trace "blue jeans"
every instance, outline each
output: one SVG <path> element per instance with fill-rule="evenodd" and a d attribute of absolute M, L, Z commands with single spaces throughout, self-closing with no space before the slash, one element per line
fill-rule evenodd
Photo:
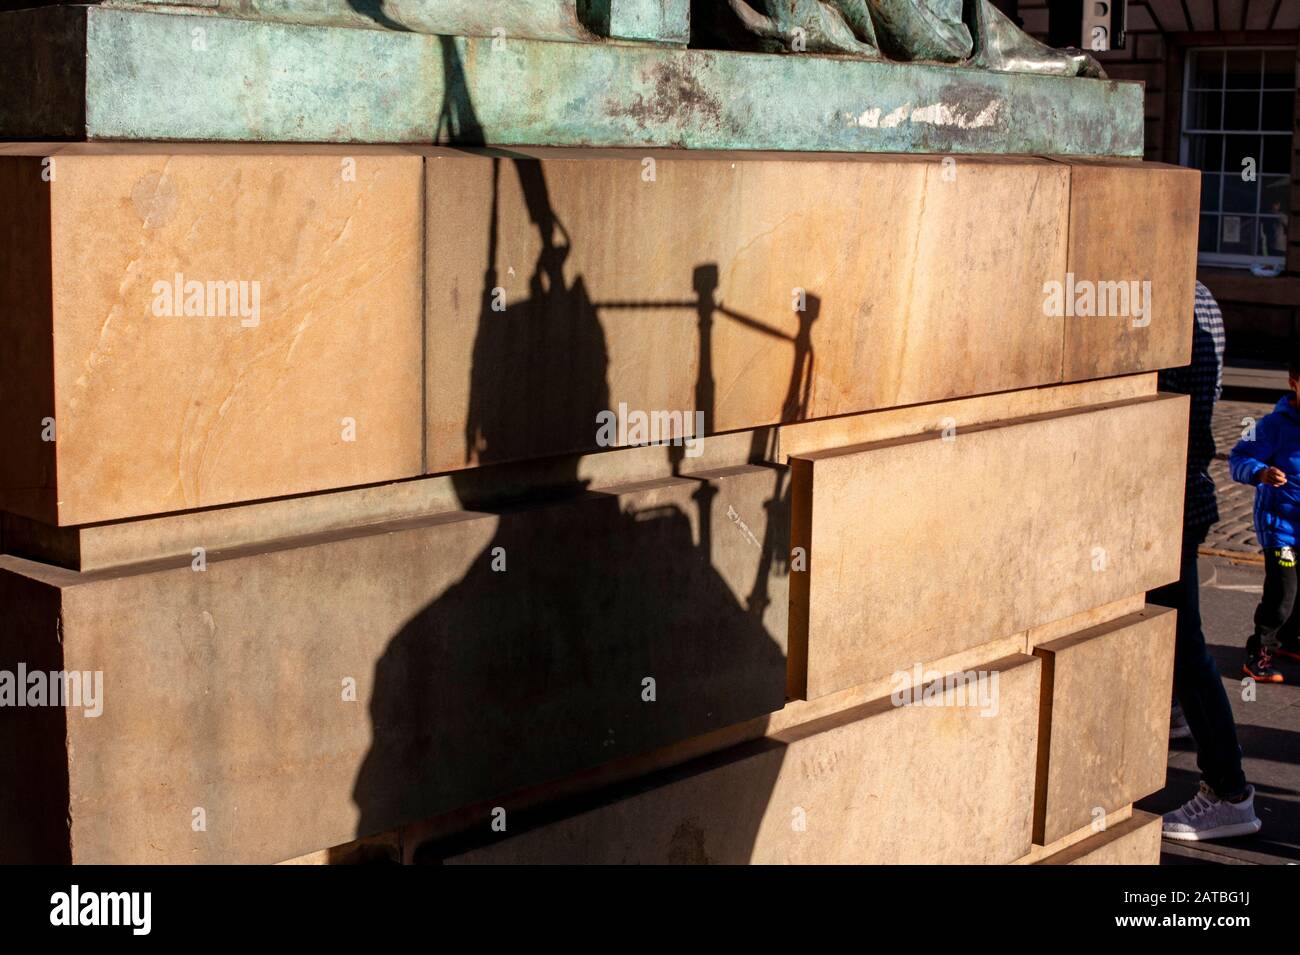
<path fill-rule="evenodd" d="M 1185 529 L 1182 548 L 1180 580 L 1149 593 L 1148 600 L 1154 604 L 1174 608 L 1177 612 L 1174 670 L 1174 693 L 1182 708 L 1197 747 L 1197 763 L 1204 780 L 1220 798 L 1233 798 L 1245 792 L 1247 784 L 1242 768 L 1242 752 L 1237 738 L 1234 719 L 1220 675 L 1206 644 L 1200 616 L 1197 550 L 1206 537 L 1208 526 Z"/>

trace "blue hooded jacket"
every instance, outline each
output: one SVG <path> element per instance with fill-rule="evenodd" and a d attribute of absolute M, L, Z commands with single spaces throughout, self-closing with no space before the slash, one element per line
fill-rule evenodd
<path fill-rule="evenodd" d="M 1292 395 L 1279 399 L 1274 411 L 1256 423 L 1254 440 L 1243 439 L 1231 451 L 1229 463 L 1232 478 L 1240 483 L 1255 484 L 1254 475 L 1262 469 L 1271 466 L 1279 468 L 1287 477 L 1287 483 L 1280 487 L 1257 484 L 1254 508 L 1254 523 L 1257 538 L 1262 548 L 1269 549 L 1296 545 L 1300 534 L 1300 412 L 1292 405 Z"/>

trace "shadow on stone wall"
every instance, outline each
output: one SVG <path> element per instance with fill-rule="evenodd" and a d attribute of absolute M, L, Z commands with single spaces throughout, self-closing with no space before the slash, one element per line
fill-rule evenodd
<path fill-rule="evenodd" d="M 713 485 L 700 479 L 690 495 L 637 510 L 625 509 L 626 499 L 586 488 L 575 466 L 541 496 L 473 508 L 496 515 L 496 532 L 461 579 L 418 614 L 394 637 L 376 666 L 370 704 L 373 741 L 354 786 L 361 838 L 772 712 L 784 705 L 786 664 L 782 644 L 764 627 L 770 573 L 788 573 L 788 473 L 772 468 L 773 484 L 753 586 L 744 599 L 713 565 Z M 600 313 L 580 274 L 569 280 L 564 271 L 573 240 L 553 208 L 540 162 L 503 153 L 493 159 L 493 193 L 486 267 L 473 355 L 466 446 L 491 461 L 493 445 L 532 421 L 544 421 L 549 439 L 570 430 L 577 447 L 592 444 L 598 411 L 609 409 L 608 354 Z M 717 793 L 719 805 L 698 807 L 697 819 L 683 819 L 681 832 L 699 832 L 699 846 L 681 853 L 681 861 L 744 855 L 761 818 L 781 760 L 761 760 L 742 793 Z M 494 312 L 498 229 L 526 225 L 497 222 L 501 176 L 518 175 L 531 223 L 542 239 L 526 299 Z M 704 263 L 691 276 L 696 298 L 658 306 L 697 313 L 701 356 L 696 398 L 710 428 L 714 401 L 709 332 L 718 319 L 760 323 L 717 305 L 718 266 Z M 786 412 L 798 416 L 806 396 L 817 301 L 812 299 L 798 335 Z M 462 83 L 447 85 L 460 92 L 443 107 L 443 122 L 463 131 L 478 126 Z M 443 44 L 449 75 L 459 74 L 453 45 Z M 642 699 L 646 677 L 656 679 L 656 701 Z M 466 471 L 454 476 L 463 500 L 470 490 Z M 484 814 L 482 837 L 498 838 Z M 754 461 L 768 451 L 756 437 Z M 610 303 L 610 316 L 632 303 Z M 669 448 L 676 465 L 683 449 Z"/>

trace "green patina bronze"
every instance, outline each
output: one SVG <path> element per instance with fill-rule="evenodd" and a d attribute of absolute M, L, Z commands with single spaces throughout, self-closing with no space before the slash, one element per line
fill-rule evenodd
<path fill-rule="evenodd" d="M 608 39 L 687 45 L 690 38 L 690 0 L 98 0 L 103 7 L 134 9 L 189 7 L 229 17 L 305 25 L 379 29 L 430 34 L 488 37 L 503 35 L 510 38 L 578 42 L 597 42 Z M 72 3 L 76 0 L 0 0 L 0 11 Z"/>
<path fill-rule="evenodd" d="M 1025 34 L 985 0 L 697 0 L 697 46 L 710 43 L 726 48 L 749 48 L 768 51 L 837 53 L 910 62 L 934 62 L 1011 72 L 1103 76 L 1098 63 L 1080 51 L 1055 51 Z M 104 6 L 135 8 L 189 6 L 226 16 L 303 25 L 374 28 L 427 34 L 585 42 L 607 39 L 687 45 L 691 40 L 691 0 L 101 0 Z M 35 0 L 0 0 L 0 10 L 31 6 Z"/>
<path fill-rule="evenodd" d="M 692 0 L 97 0 L 102 6 L 126 9 L 181 8 L 235 18 L 313 26 L 341 26 L 443 35 L 581 42 L 624 41 L 802 53 L 831 53 L 908 62 L 932 62 L 999 71 L 1104 78 L 1100 65 L 1084 52 L 1053 50 L 1024 33 L 987 0 L 694 0 L 698 21 L 692 33 Z M 0 0 L 0 11 L 63 4 L 70 0 Z"/>
<path fill-rule="evenodd" d="M 0 92 L 0 137 L 267 142 L 371 142 L 523 145 L 676 146 L 697 149 L 1037 154 L 1138 156 L 1142 154 L 1143 96 L 1138 84 L 812 55 L 781 56 L 624 43 L 582 43 L 440 37 L 400 31 L 297 26 L 260 21 L 113 8 L 58 6 L 1 14 L 0 60 L 6 73 Z M 84 63 L 84 76 L 68 72 Z"/>
<path fill-rule="evenodd" d="M 609 25 L 602 35 L 620 39 L 675 43 L 686 46 L 690 39 L 690 0 L 591 0 L 592 6 L 602 6 L 609 9 Z"/>
<path fill-rule="evenodd" d="M 987 0 L 722 0 L 702 7 L 708 21 L 697 25 L 724 46 L 756 45 L 760 49 L 793 52 L 832 52 L 870 58 L 887 57 L 897 61 L 950 63 L 973 68 L 1065 76 L 1105 77 L 1098 63 L 1081 50 L 1054 50 L 1024 33 Z"/>
<path fill-rule="evenodd" d="M 1099 65 L 1084 52 L 1053 50 L 1024 33 L 987 0 L 694 0 L 700 21 L 692 37 L 691 0 L 98 0 L 103 6 L 134 9 L 190 7 L 228 17 L 304 25 L 354 27 L 445 35 L 583 42 L 615 40 L 744 49 L 806 53 L 835 53 L 912 62 L 935 62 L 1002 71 L 1104 77 Z M 0 11 L 66 3 L 71 0 L 0 0 Z"/>

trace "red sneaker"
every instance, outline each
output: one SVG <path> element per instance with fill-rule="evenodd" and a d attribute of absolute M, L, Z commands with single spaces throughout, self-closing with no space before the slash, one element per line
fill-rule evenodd
<path fill-rule="evenodd" d="M 1280 683 L 1284 682 L 1283 674 L 1274 667 L 1270 653 L 1266 650 L 1261 649 L 1257 651 L 1247 651 L 1246 659 L 1242 668 L 1243 672 L 1257 682 L 1266 683 Z"/>

